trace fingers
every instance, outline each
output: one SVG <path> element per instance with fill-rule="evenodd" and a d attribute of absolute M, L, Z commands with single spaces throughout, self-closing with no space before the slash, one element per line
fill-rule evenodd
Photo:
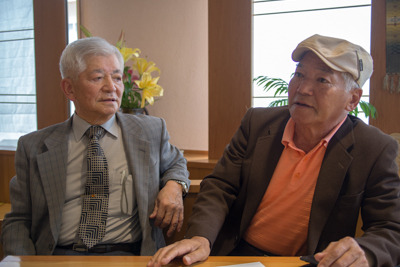
<path fill-rule="evenodd" d="M 328 247 L 322 252 L 315 254 L 316 260 L 320 262 L 318 266 L 322 267 L 331 266 L 368 266 L 368 262 L 364 252 L 355 240 L 354 238 L 346 237 L 338 241 L 330 243 Z"/>
<path fill-rule="evenodd" d="M 166 212 L 163 205 L 160 205 L 160 207 L 158 207 L 156 213 L 154 217 L 154 225 L 157 227 L 164 228 L 166 226 L 164 222 L 167 218 L 166 217 Z"/>
<path fill-rule="evenodd" d="M 209 242 L 206 238 L 202 237 L 194 237 L 191 239 L 186 239 L 175 243 L 161 249 L 156 252 L 156 253 L 148 263 L 147 267 L 157 267 L 168 264 L 172 260 L 177 257 L 184 256 L 183 261 L 185 265 L 190 265 L 196 262 L 206 260 L 210 252 L 210 247 Z"/>
<path fill-rule="evenodd" d="M 182 211 L 178 209 L 179 210 L 176 210 L 173 216 L 173 218 L 171 222 L 170 221 L 170 226 L 167 233 L 167 236 L 170 237 L 175 231 L 180 232 L 181 228 L 182 228 L 184 216 Z"/>
<path fill-rule="evenodd" d="M 154 221 L 154 225 L 158 227 L 163 228 L 170 226 L 170 230 L 176 231 L 174 230 L 182 227 L 183 221 L 183 203 L 178 205 L 175 203 L 165 203 L 158 206 L 160 207 L 156 210 L 155 208 L 156 213 L 153 211 L 152 215 L 154 216 L 149 218 L 155 219 Z"/>
<path fill-rule="evenodd" d="M 158 212 L 158 204 L 156 200 L 156 203 L 152 213 L 151 213 L 149 217 L 150 219 L 154 219 L 156 216 Z"/>
<path fill-rule="evenodd" d="M 178 220 L 177 229 L 176 227 L 177 232 L 180 232 L 182 228 L 184 219 L 184 215 L 183 210 L 179 213 Z"/>
<path fill-rule="evenodd" d="M 177 242 L 166 247 L 159 249 L 149 262 L 147 266 L 152 267 L 156 267 L 168 264 L 169 262 L 175 258 L 183 255 L 190 252 L 191 248 L 190 243 L 186 246 L 187 240 L 183 240 L 178 242 Z"/>
<path fill-rule="evenodd" d="M 154 219 L 154 225 L 157 227 L 164 228 L 169 227 L 166 235 L 170 236 L 176 231 L 180 231 L 182 227 L 183 223 L 183 205 L 182 192 L 181 187 L 174 182 L 166 184 L 169 186 L 165 186 L 158 194 L 155 204 L 155 208 L 150 216 L 150 219 Z"/>
<path fill-rule="evenodd" d="M 202 237 L 198 237 L 204 239 L 202 240 L 197 240 L 197 242 L 204 242 L 203 244 L 198 246 L 197 249 L 192 252 L 188 254 L 183 257 L 183 261 L 185 265 L 192 265 L 192 264 L 197 262 L 206 260 L 208 257 L 210 253 L 210 245 L 208 240 Z M 192 238 L 194 239 L 198 238 L 196 237 Z"/>

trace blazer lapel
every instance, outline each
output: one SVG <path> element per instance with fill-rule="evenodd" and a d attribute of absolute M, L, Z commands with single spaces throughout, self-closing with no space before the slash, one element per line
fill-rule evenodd
<path fill-rule="evenodd" d="M 330 214 L 337 200 L 347 171 L 353 159 L 348 150 L 354 143 L 354 138 L 352 134 L 352 125 L 351 121 L 348 117 L 345 122 L 338 131 L 332 138 L 328 145 L 318 178 L 313 199 L 310 217 L 308 239 L 308 251 L 310 254 L 314 253 L 318 245 L 318 241 Z"/>
<path fill-rule="evenodd" d="M 49 211 L 49 218 L 51 230 L 53 234 L 54 240 L 58 240 L 58 235 L 61 222 L 62 211 L 65 199 L 66 171 L 66 166 L 68 154 L 68 135 L 72 119 L 70 119 L 57 128 L 52 134 L 48 136 L 44 142 L 48 150 L 37 156 L 38 167 L 43 185 Z"/>
<path fill-rule="evenodd" d="M 258 138 L 255 147 L 253 158 L 254 159 L 252 164 L 250 174 L 245 179 L 247 190 L 245 190 L 246 197 L 246 201 L 243 213 L 241 227 L 241 234 L 247 229 L 266 191 L 284 147 L 281 142 L 282 137 L 285 126 L 289 117 L 287 117 L 284 121 L 280 121 L 278 124 L 274 125 L 268 129 L 267 134 Z"/>
<path fill-rule="evenodd" d="M 135 193 L 137 197 L 137 202 L 148 203 L 148 177 L 150 161 L 150 146 L 148 141 L 144 140 L 138 136 L 138 129 L 141 133 L 141 128 L 133 129 L 124 129 L 122 126 L 123 138 L 124 142 L 126 150 L 125 150 L 128 160 L 128 164 L 131 175 L 132 174 L 135 187 Z"/>
<path fill-rule="evenodd" d="M 122 134 L 123 142 L 125 146 L 125 151 L 128 161 L 128 165 L 130 173 L 132 173 L 135 186 L 135 193 L 139 194 L 145 190 L 147 192 L 148 184 L 147 174 L 149 173 L 150 157 L 150 143 L 146 140 L 142 138 L 142 128 L 133 120 L 127 120 L 126 117 L 122 116 L 117 112 L 117 117 L 121 125 Z M 141 199 L 141 201 L 147 202 L 148 197 L 147 193 L 143 195 L 144 199 Z"/>
<path fill-rule="evenodd" d="M 152 239 L 152 228 L 149 223 L 148 217 L 152 211 L 150 207 L 154 207 L 154 200 L 155 198 L 150 191 L 149 181 L 151 180 L 148 176 L 150 172 L 150 142 L 142 138 L 143 132 L 142 127 L 134 120 L 128 119 L 124 116 L 118 113 L 117 114 L 117 118 L 121 124 L 122 136 L 125 147 L 125 150 L 128 161 L 129 170 L 132 175 L 136 200 L 138 207 L 139 219 L 142 231 L 142 241 L 141 254 L 146 254 L 146 251 L 156 251 L 156 247 Z"/>

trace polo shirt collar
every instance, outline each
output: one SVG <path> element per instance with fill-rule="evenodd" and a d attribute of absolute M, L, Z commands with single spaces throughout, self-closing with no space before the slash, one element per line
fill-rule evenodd
<path fill-rule="evenodd" d="M 295 144 L 293 140 L 294 134 L 294 129 L 295 123 L 292 118 L 290 118 L 285 127 L 281 142 L 287 148 L 288 146 L 294 149 L 299 150 Z M 345 118 L 322 139 L 317 146 L 319 146 L 323 145 L 326 147 L 333 136 L 343 124 L 347 117 L 346 115 Z"/>

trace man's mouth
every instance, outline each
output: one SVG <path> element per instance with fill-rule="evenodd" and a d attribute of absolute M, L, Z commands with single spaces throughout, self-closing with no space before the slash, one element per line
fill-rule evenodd
<path fill-rule="evenodd" d="M 115 102 L 116 100 L 116 98 L 109 98 L 101 100 L 101 102 Z"/>
<path fill-rule="evenodd" d="M 296 105 L 304 107 L 311 107 L 311 106 L 304 103 L 299 102 L 295 102 Z"/>

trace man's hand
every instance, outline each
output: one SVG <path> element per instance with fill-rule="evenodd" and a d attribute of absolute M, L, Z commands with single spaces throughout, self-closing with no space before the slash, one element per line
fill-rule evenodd
<path fill-rule="evenodd" d="M 319 253 L 315 254 L 315 259 L 319 262 L 318 267 L 337 266 L 339 267 L 344 266 L 364 266 L 368 267 L 369 265 L 365 253 L 354 239 L 350 237 L 346 237 L 338 241 L 330 243 L 328 247 L 323 251 Z"/>
<path fill-rule="evenodd" d="M 148 263 L 147 266 L 150 267 L 159 267 L 163 265 L 167 265 L 170 261 L 179 256 L 183 256 L 182 260 L 185 265 L 190 265 L 196 262 L 203 261 L 207 259 L 210 253 L 210 244 L 207 238 L 196 236 L 189 239 L 185 239 L 174 243 L 166 247 L 159 249 L 156 253 Z"/>
<path fill-rule="evenodd" d="M 154 225 L 161 228 L 169 227 L 167 234 L 168 238 L 173 234 L 176 229 L 178 233 L 181 229 L 183 224 L 184 213 L 182 193 L 182 186 L 174 181 L 168 181 L 159 193 L 155 202 L 155 206 L 153 211 L 149 218 L 151 219 L 155 219 Z"/>

